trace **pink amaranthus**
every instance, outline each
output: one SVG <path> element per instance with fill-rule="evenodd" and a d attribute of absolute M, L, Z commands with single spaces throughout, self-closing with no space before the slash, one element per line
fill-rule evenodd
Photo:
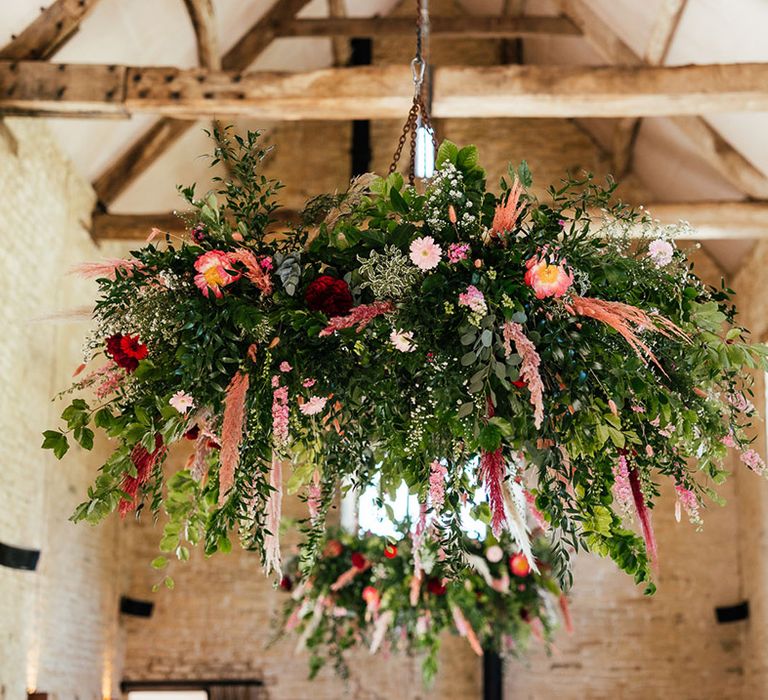
<path fill-rule="evenodd" d="M 358 333 L 362 332 L 376 317 L 391 313 L 395 310 L 395 306 L 392 302 L 386 301 L 379 301 L 369 304 L 362 304 L 352 308 L 347 316 L 338 316 L 331 318 L 328 325 L 318 333 L 321 337 L 331 335 L 337 331 L 355 327 Z"/>
<path fill-rule="evenodd" d="M 530 393 L 530 401 L 534 408 L 534 423 L 536 428 L 540 428 L 544 418 L 543 392 L 544 388 L 539 371 L 541 359 L 534 345 L 525 334 L 521 325 L 514 322 L 506 322 L 503 327 L 503 336 L 505 353 L 507 357 L 512 353 L 511 342 L 515 343 L 516 352 L 520 355 L 522 360 L 520 372 L 520 379 L 525 382 Z"/>

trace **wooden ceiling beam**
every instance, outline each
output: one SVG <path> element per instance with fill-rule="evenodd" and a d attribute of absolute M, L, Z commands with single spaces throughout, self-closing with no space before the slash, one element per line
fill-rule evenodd
<path fill-rule="evenodd" d="M 117 214 L 98 212 L 93 212 L 91 232 L 94 242 L 115 241 L 145 241 L 153 228 L 157 228 L 174 236 L 181 236 L 187 231 L 183 217 L 188 214 L 184 212 L 155 213 L 149 214 Z M 275 223 L 274 228 L 279 229 L 290 223 L 297 222 L 299 218 L 298 212 L 281 208 L 274 212 Z"/>
<path fill-rule="evenodd" d="M 301 73 L 260 72 L 246 74 L 189 69 L 0 61 L 0 115 L 95 117 L 110 117 L 134 114 L 157 114 L 178 119 L 228 118 L 239 115 L 269 120 L 302 120 L 399 119 L 407 112 L 412 98 L 409 66 L 380 66 L 326 69 Z M 612 67 L 512 66 L 437 67 L 434 72 L 434 118 L 529 117 L 615 117 L 687 115 L 723 112 L 768 110 L 768 64 L 743 63 L 662 67 Z"/>
<path fill-rule="evenodd" d="M 185 133 L 193 126 L 192 122 L 163 117 L 134 141 L 117 158 L 93 183 L 100 207 L 107 208 L 143 173 Z M 277 36 L 284 23 L 292 19 L 310 0 L 276 0 L 270 9 L 221 57 L 221 68 L 231 71 L 245 71 Z"/>
<path fill-rule="evenodd" d="M 47 8 L 42 8 L 41 13 L 34 21 L 8 44 L 0 50 L 0 59 L 11 60 L 47 60 L 57 52 L 77 31 L 84 18 L 98 4 L 98 0 L 56 0 Z"/>
<path fill-rule="evenodd" d="M 560 16 L 497 16 L 466 15 L 453 17 L 430 16 L 430 34 L 435 36 L 471 38 L 520 38 L 549 35 L 576 36 L 581 34 L 580 29 L 568 18 Z M 415 23 L 411 17 L 378 17 L 347 18 L 331 17 L 327 18 L 295 19 L 284 24 L 279 30 L 280 36 L 305 37 L 343 36 L 354 37 L 409 36 L 415 34 Z"/>
<path fill-rule="evenodd" d="M 678 202 L 648 204 L 645 209 L 664 224 L 673 224 L 683 220 L 687 221 L 694 227 L 684 240 L 741 239 L 768 239 L 768 202 L 702 201 L 698 202 Z M 92 234 L 95 241 L 144 241 L 154 227 L 181 236 L 186 230 L 182 219 L 176 213 L 144 214 L 113 214 L 95 213 L 92 224 Z M 275 212 L 277 219 L 277 226 L 298 220 L 298 212 L 280 209 Z"/>
<path fill-rule="evenodd" d="M 768 176 L 757 168 L 743 155 L 729 143 L 701 117 L 692 116 L 683 122 L 676 120 L 678 125 L 698 147 L 706 160 L 728 181 L 750 197 L 765 199 L 768 188 Z M 604 59 L 612 63 L 638 65 L 644 62 L 591 8 L 585 0 L 560 0 L 560 9 L 567 16 L 583 31 L 585 38 Z M 657 19 L 646 52 L 646 61 L 651 61 L 661 56 L 658 62 L 663 63 L 686 4 L 680 0 L 662 0 L 661 14 Z M 632 153 L 639 128 L 639 121 L 630 117 L 617 125 L 613 146 L 614 173 L 619 177 L 630 169 Z"/>

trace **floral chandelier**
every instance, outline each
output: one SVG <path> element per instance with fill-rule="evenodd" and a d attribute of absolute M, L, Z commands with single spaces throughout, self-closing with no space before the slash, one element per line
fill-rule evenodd
<path fill-rule="evenodd" d="M 501 179 L 499 194 L 488 190 L 476 148 L 443 141 L 436 154 L 434 176 L 417 187 L 392 169 L 387 177 L 361 176 L 344 193 L 315 197 L 286 236 L 271 232 L 280 184 L 259 174 L 265 154 L 256 132 L 236 138 L 216 131 L 213 163 L 224 162 L 232 175 L 201 198 L 190 187 L 180 190 L 194 212 L 181 239 L 158 231 L 127 259 L 81 266 L 100 286 L 84 362 L 71 391 L 84 392 L 61 413 L 67 428 L 46 431 L 44 445 L 61 458 L 72 440 L 90 450 L 97 428 L 118 444 L 72 519 L 97 523 L 116 509 L 123 515 L 144 508 L 167 513 L 160 549 L 184 560 L 197 543 L 209 554 L 230 549 L 233 538 L 262 554 L 266 570 L 281 573 L 279 529 L 283 483 L 307 499 L 301 567 L 310 572 L 326 540 L 325 516 L 341 482 L 357 490 L 379 478 L 384 490 L 394 490 L 404 481 L 419 498 L 441 551 L 446 579 L 467 572 L 459 510 L 479 484 L 487 493 L 488 517 L 495 538 L 509 537 L 538 574 L 529 521 L 547 526 L 551 540 L 550 566 L 563 585 L 569 584 L 568 556 L 581 548 L 608 557 L 651 592 L 656 550 L 651 514 L 661 480 L 674 485 L 680 507 L 698 524 L 704 501 L 727 476 L 722 464 L 729 448 L 739 450 L 746 466 L 760 474 L 766 469 L 745 433 L 752 414 L 748 369 L 766 367 L 767 347 L 748 343 L 747 332 L 736 324 L 729 290 L 704 286 L 667 230 L 644 214 L 611 200 L 616 185 L 599 186 L 591 176 L 565 178 L 540 202 L 531 192 L 532 176 L 525 161 Z M 414 102 L 393 166 L 410 134 L 413 173 L 420 145 L 432 143 L 421 57 L 416 56 Z M 163 468 L 170 446 L 188 439 L 193 450 L 186 466 Z M 634 511 L 641 536 L 626 526 Z"/>

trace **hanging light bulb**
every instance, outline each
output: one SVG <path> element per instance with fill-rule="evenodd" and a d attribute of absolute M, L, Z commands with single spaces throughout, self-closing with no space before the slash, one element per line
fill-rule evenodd
<path fill-rule="evenodd" d="M 414 165 L 414 173 L 417 178 L 428 179 L 433 178 L 435 166 L 434 133 L 432 128 L 423 124 L 420 118 L 416 129 Z"/>

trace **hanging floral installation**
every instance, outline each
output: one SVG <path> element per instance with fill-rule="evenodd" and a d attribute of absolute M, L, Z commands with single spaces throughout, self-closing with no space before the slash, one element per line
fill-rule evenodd
<path fill-rule="evenodd" d="M 407 528 L 400 528 L 404 535 L 394 541 L 371 533 L 356 535 L 330 530 L 311 573 L 301 573 L 297 556 L 289 560 L 279 586 L 290 595 L 277 622 L 275 638 L 294 638 L 296 652 L 309 651 L 310 678 L 330 659 L 338 673 L 347 678 L 348 670 L 346 652 L 365 648 L 371 653 L 400 653 L 423 655 L 422 670 L 425 683 L 429 684 L 438 671 L 437 660 L 442 632 L 447 630 L 464 638 L 476 655 L 488 652 L 523 657 L 532 639 L 548 647 L 561 618 L 569 630 L 571 625 L 567 599 L 552 576 L 550 545 L 544 536 L 533 539 L 536 570 L 510 537 L 464 540 L 466 568 L 458 577 L 447 577 L 440 544 L 428 531 L 407 533 Z"/>
<path fill-rule="evenodd" d="M 262 553 L 267 568 L 280 573 L 279 526 L 283 479 L 310 499 L 302 561 L 309 568 L 323 547 L 325 514 L 341 480 L 359 489 L 378 478 L 387 492 L 405 481 L 435 517 L 446 577 L 466 570 L 459 510 L 479 484 L 486 489 L 494 534 L 509 533 L 527 556 L 532 550 L 526 523 L 532 511 L 550 528 L 554 572 L 567 585 L 569 552 L 584 549 L 609 558 L 652 592 L 652 566 L 657 559 L 651 515 L 661 481 L 675 488 L 681 506 L 697 524 L 706 501 L 727 475 L 722 465 L 729 449 L 740 451 L 743 464 L 759 474 L 766 469 L 744 432 L 752 414 L 748 369 L 766 366 L 766 347 L 748 344 L 747 332 L 736 324 L 729 290 L 704 286 L 671 235 L 645 214 L 611 202 L 615 184 L 599 185 L 590 177 L 564 179 L 540 202 L 531 192 L 531 175 L 525 162 L 501 179 L 499 195 L 488 191 L 476 149 L 444 142 L 437 153 L 437 173 L 421 190 L 405 184 L 400 175 L 358 177 L 344 193 L 311 199 L 292 230 L 277 235 L 271 228 L 279 185 L 258 173 L 265 154 L 255 133 L 233 139 L 219 132 L 213 163 L 226 162 L 233 176 L 199 199 L 191 187 L 181 191 L 195 212 L 182 239 L 154 231 L 152 240 L 125 259 L 82 268 L 97 279 L 99 290 L 85 361 L 72 390 L 83 393 L 63 411 L 64 431 L 46 431 L 44 445 L 62 457 L 72 439 L 88 450 L 98 428 L 117 444 L 73 519 L 95 523 L 117 509 L 123 515 L 143 507 L 168 512 L 160 549 L 185 560 L 189 544 L 203 543 L 206 554 L 229 549 L 233 538 Z M 162 468 L 170 446 L 187 439 L 193 451 L 188 464 Z"/>

